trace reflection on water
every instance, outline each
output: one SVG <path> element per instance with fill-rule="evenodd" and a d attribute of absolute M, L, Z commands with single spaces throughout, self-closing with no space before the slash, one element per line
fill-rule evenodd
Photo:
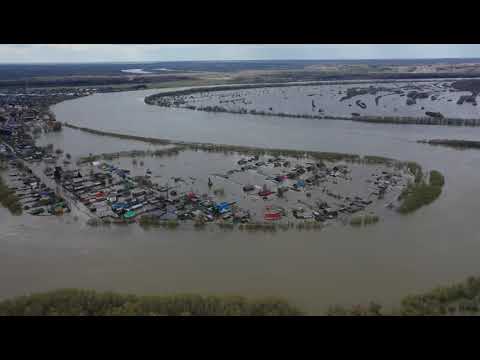
<path fill-rule="evenodd" d="M 480 140 L 480 129 L 406 125 L 377 125 L 338 121 L 260 117 L 170 110 L 143 104 L 142 97 L 152 91 L 95 95 L 56 105 L 55 111 L 59 120 L 106 130 L 167 138 L 306 149 L 380 155 L 405 160 L 416 160 L 425 167 L 442 171 L 447 179 L 441 199 L 409 216 L 393 217 L 374 226 L 362 228 L 341 227 L 310 232 L 246 233 L 242 232 L 166 230 L 145 231 L 138 227 L 88 228 L 70 218 L 11 217 L 4 209 L 0 209 L 0 296 L 8 296 L 61 287 L 84 287 L 142 293 L 170 293 L 193 292 L 223 294 L 234 293 L 249 296 L 272 295 L 285 297 L 306 310 L 318 313 L 333 303 L 352 304 L 376 300 L 389 305 L 394 304 L 404 295 L 462 279 L 479 271 L 477 255 L 480 251 L 480 231 L 477 224 L 477 216 L 480 206 L 476 194 L 480 193 L 479 171 L 480 151 L 471 150 L 461 151 L 415 143 L 418 138 L 459 138 Z M 65 129 L 64 133 L 54 139 L 64 146 L 66 151 L 81 153 L 100 145 L 96 136 Z M 107 151 L 117 151 L 127 146 L 124 140 L 102 138 L 101 142 Z"/>

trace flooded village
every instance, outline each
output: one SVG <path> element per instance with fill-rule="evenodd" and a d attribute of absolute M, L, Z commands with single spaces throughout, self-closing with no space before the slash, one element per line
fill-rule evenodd
<path fill-rule="evenodd" d="M 138 223 L 143 227 L 162 226 L 172 228 L 185 224 L 198 228 L 212 222 L 223 228 L 257 229 L 296 228 L 318 229 L 325 225 L 336 223 L 355 225 L 367 225 L 377 222 L 383 216 L 393 213 L 401 203 L 399 196 L 415 176 L 404 163 L 382 158 L 363 158 L 346 154 L 326 157 L 305 152 L 285 153 L 252 150 L 228 151 L 219 147 L 213 152 L 182 145 L 160 145 L 156 151 L 134 150 L 72 158 L 67 149 L 54 149 L 53 145 L 37 146 L 35 139 L 46 133 L 62 131 L 62 126 L 48 110 L 33 100 L 25 105 L 4 105 L 1 129 L 3 167 L 9 190 L 15 193 L 20 210 L 30 216 L 60 215 L 69 213 L 76 218 L 84 219 L 89 225 Z M 83 91 L 74 96 L 86 96 Z"/>
<path fill-rule="evenodd" d="M 316 85 L 296 84 L 238 89 L 196 92 L 183 83 L 169 89 L 138 86 L 137 92 L 97 86 L 42 88 L 2 88 L 0 94 L 0 202 L 2 297 L 65 287 L 73 287 L 144 294 L 243 294 L 250 297 L 283 296 L 311 314 L 321 314 L 332 304 L 348 305 L 376 300 L 387 306 L 395 306 L 406 294 L 427 291 L 433 285 L 458 281 L 478 271 L 479 242 L 475 241 L 478 182 L 480 132 L 477 127 L 444 125 L 477 125 L 478 97 L 473 81 L 458 83 L 458 78 L 385 81 L 330 81 Z M 372 116 L 416 119 L 414 123 L 369 123 L 352 120 Z"/>

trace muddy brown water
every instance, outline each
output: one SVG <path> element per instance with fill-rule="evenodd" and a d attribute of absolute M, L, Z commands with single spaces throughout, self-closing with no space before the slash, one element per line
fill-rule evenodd
<path fill-rule="evenodd" d="M 475 150 L 458 151 L 453 149 L 416 144 L 416 140 L 426 138 L 450 138 L 480 140 L 480 129 L 432 126 L 373 124 L 333 121 L 217 114 L 161 108 L 143 104 L 143 96 L 156 91 L 134 92 L 96 95 L 59 104 L 54 109 L 59 119 L 78 125 L 119 132 L 186 140 L 370 154 L 417 161 L 427 169 L 437 169 L 445 173 L 446 183 L 442 196 L 434 203 L 410 215 L 389 217 L 374 226 L 359 228 L 344 226 L 327 228 L 321 231 L 279 231 L 274 234 L 218 230 L 194 231 L 186 229 L 146 231 L 136 226 L 89 228 L 69 217 L 11 217 L 5 209 L 0 208 L 0 297 L 4 297 L 64 287 L 81 287 L 146 294 L 163 293 L 240 294 L 247 296 L 282 296 L 312 314 L 322 313 L 330 304 L 357 304 L 375 300 L 392 307 L 405 295 L 430 289 L 435 286 L 461 280 L 479 272 L 480 232 L 478 221 L 480 182 L 480 152 Z M 50 136 L 50 143 L 56 137 L 59 144 L 77 146 L 79 154 L 98 144 L 98 136 L 82 134 L 82 144 L 74 143 L 80 137 L 78 131 L 72 130 Z M 111 139 L 111 152 L 124 147 L 125 140 Z"/>

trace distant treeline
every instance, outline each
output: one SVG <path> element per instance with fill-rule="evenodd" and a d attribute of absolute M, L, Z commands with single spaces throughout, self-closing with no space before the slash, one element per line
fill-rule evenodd
<path fill-rule="evenodd" d="M 471 148 L 476 149 L 480 149 L 480 141 L 465 140 L 443 139 L 434 139 L 430 140 L 419 140 L 418 143 L 423 143 L 431 145 L 435 145 L 444 146 L 450 147 L 458 149 L 467 149 Z"/>
<path fill-rule="evenodd" d="M 0 316 L 51 316 L 55 315 L 72 316 L 107 316 L 116 315 L 177 316 L 188 315 L 199 316 L 206 315 L 213 316 L 238 315 L 242 316 L 291 315 L 302 315 L 301 311 L 284 300 L 276 298 L 267 298 L 252 300 L 239 296 L 206 296 L 194 295 L 152 296 L 125 295 L 112 292 L 100 293 L 92 290 L 74 289 L 64 289 L 18 297 L 0 302 Z"/>
<path fill-rule="evenodd" d="M 34 78 L 26 80 L 0 80 L 0 88 L 15 87 L 51 87 L 66 86 L 70 87 L 81 86 L 98 86 L 109 85 L 132 84 L 139 84 L 156 83 L 177 81 L 184 80 L 195 80 L 195 78 L 190 76 L 178 75 L 137 76 L 120 76 L 97 76 L 71 77 L 67 76 L 58 78 Z"/>
<path fill-rule="evenodd" d="M 310 71 L 304 71 L 302 72 L 285 72 L 269 74 L 260 74 L 258 78 L 253 80 L 249 77 L 246 76 L 242 78 L 238 77 L 236 78 L 236 82 L 254 82 L 291 81 L 330 81 L 353 80 L 410 80 L 433 79 L 471 78 L 480 78 L 480 73 L 467 73 L 463 74 L 455 73 L 389 73 L 377 73 L 373 72 L 361 73 L 343 73 L 334 71 L 328 72 L 324 72 L 320 71 L 316 72 Z"/>
<path fill-rule="evenodd" d="M 443 117 L 400 117 L 388 116 L 384 117 L 376 116 L 356 116 L 358 117 L 347 118 L 350 120 L 363 122 L 378 123 L 405 124 L 430 125 L 436 125 L 459 126 L 480 126 L 480 119 L 447 118 Z M 337 117 L 329 117 L 332 118 L 339 118 Z M 341 119 L 347 119 L 346 117 Z"/>
<path fill-rule="evenodd" d="M 53 291 L 17 297 L 0 302 L 0 316 L 107 316 L 111 315 L 130 316 L 183 316 L 187 315 L 198 316 L 263 316 L 267 315 L 280 316 L 294 316 L 307 314 L 284 300 L 273 297 L 249 300 L 241 296 L 202 296 L 193 294 L 164 296 L 147 296 L 127 295 L 110 292 L 97 292 L 92 290 L 74 289 L 62 289 Z M 384 310 L 381 304 L 372 301 L 367 305 L 341 306 L 331 306 L 324 314 L 333 316 L 420 316 L 471 315 L 480 315 L 480 277 L 471 276 L 465 281 L 447 286 L 437 287 L 427 293 L 405 296 L 400 303 L 400 307 L 389 310 Z"/>

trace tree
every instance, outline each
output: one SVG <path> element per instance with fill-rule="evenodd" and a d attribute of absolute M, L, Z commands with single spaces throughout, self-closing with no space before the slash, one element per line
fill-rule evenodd
<path fill-rule="evenodd" d="M 52 127 L 53 131 L 61 131 L 62 129 L 62 124 L 59 122 L 56 121 L 54 122 Z"/>

